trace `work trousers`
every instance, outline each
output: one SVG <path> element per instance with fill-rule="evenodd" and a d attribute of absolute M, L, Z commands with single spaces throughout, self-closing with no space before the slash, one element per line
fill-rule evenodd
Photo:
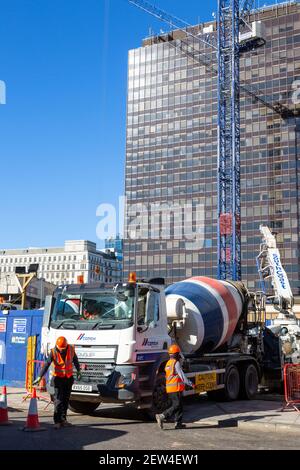
<path fill-rule="evenodd" d="M 167 419 L 173 418 L 174 417 L 176 423 L 181 423 L 182 421 L 183 413 L 182 396 L 182 392 L 176 392 L 174 393 L 170 393 L 169 392 L 168 397 L 171 401 L 171 405 L 168 409 L 163 412 L 164 417 Z"/>
<path fill-rule="evenodd" d="M 61 423 L 67 419 L 67 413 L 72 387 L 74 381 L 73 377 L 68 378 L 54 377 L 54 423 Z"/>

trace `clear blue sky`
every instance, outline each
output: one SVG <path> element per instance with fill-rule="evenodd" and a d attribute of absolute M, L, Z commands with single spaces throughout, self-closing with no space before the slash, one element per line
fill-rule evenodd
<path fill-rule="evenodd" d="M 0 237 L 0 248 L 61 245 L 65 239 L 91 239 L 101 244 L 96 238 L 96 207 L 103 202 L 116 203 L 119 195 L 123 195 L 124 181 L 127 62 L 128 50 L 139 46 L 151 27 L 157 32 L 165 25 L 130 5 L 126 0 L 0 0 L 1 21 L 0 32 L 0 79 L 7 83 L 7 104 L 0 107 L 1 190 L 0 205 L 1 226 Z M 211 13 L 216 10 L 217 1 L 181 0 L 161 0 L 152 2 L 195 25 L 198 20 L 211 20 Z"/>

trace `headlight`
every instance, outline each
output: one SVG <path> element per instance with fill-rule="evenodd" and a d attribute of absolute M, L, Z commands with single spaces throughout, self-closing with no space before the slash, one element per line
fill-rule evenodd
<path fill-rule="evenodd" d="M 131 373 L 129 374 L 123 375 L 121 374 L 117 380 L 116 383 L 116 388 L 124 388 L 127 386 L 131 385 L 132 383 L 136 378 L 136 374 L 135 373 Z"/>

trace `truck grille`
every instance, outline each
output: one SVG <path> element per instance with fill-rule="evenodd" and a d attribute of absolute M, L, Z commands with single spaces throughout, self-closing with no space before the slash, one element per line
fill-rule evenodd
<path fill-rule="evenodd" d="M 80 362 L 80 366 L 82 375 L 82 382 L 89 382 L 106 383 L 107 379 L 112 373 L 115 367 L 115 364 L 88 362 Z"/>

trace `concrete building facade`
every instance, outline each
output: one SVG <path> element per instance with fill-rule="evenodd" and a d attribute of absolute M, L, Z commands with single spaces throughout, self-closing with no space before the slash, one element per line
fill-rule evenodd
<path fill-rule="evenodd" d="M 38 263 L 39 267 L 37 277 L 42 278 L 55 285 L 76 283 L 79 276 L 83 276 L 84 283 L 96 282 L 113 283 L 121 281 L 121 263 L 115 258 L 114 254 L 102 252 L 96 248 L 96 244 L 90 241 L 82 240 L 66 241 L 63 247 L 36 248 L 0 250 L 0 279 L 4 279 L 8 275 L 15 272 L 16 266 L 24 266 L 28 268 L 30 264 Z"/>
<path fill-rule="evenodd" d="M 124 243 L 124 278 L 131 271 L 136 271 L 141 278 L 164 276 L 169 283 L 196 275 L 217 276 L 217 77 L 204 65 L 184 55 L 182 45 L 183 41 L 213 60 L 212 50 L 180 31 L 176 31 L 167 35 L 149 38 L 144 41 L 142 47 L 129 51 L 127 113 L 126 178 L 125 184 L 127 203 L 126 217 L 127 225 Z M 299 118 L 282 119 L 280 115 L 241 92 L 241 193 L 242 277 L 250 289 L 259 288 L 255 259 L 259 251 L 260 239 L 259 224 L 266 223 L 278 232 L 278 244 L 294 294 L 300 294 L 299 225 L 299 170 L 298 166 Z M 278 101 L 294 111 L 299 108 L 300 52 L 300 5 L 294 2 L 264 8 L 250 18 L 250 22 L 260 20 L 264 22 L 266 44 L 258 49 L 242 55 L 240 62 L 241 82 L 255 87 L 258 94 L 274 102 Z M 184 237 L 173 236 L 184 215 L 175 218 L 174 211 L 169 215 L 172 233 L 166 237 L 161 225 L 162 219 L 149 217 L 149 206 L 156 204 L 192 206 L 192 210 L 201 206 L 204 214 L 202 222 L 193 216 L 193 228 L 202 232 L 203 238 L 201 246 L 191 246 Z M 202 35 L 204 27 L 216 34 L 216 24 L 210 23 L 193 27 L 193 33 Z M 137 215 L 149 230 L 140 231 L 136 222 L 134 229 L 128 231 Z"/>

